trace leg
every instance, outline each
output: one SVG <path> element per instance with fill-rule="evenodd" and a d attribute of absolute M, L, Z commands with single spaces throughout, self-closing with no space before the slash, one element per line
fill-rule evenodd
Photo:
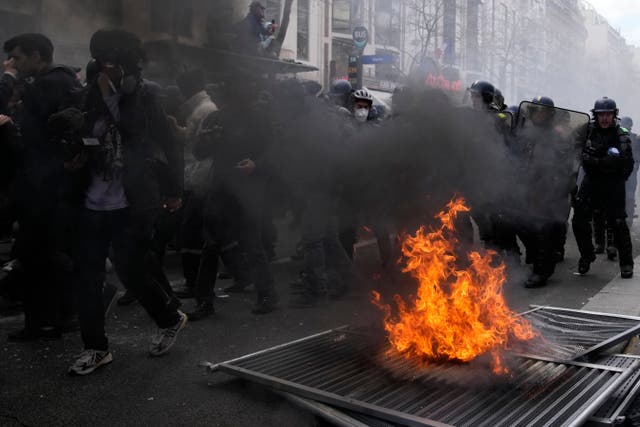
<path fill-rule="evenodd" d="M 158 280 L 149 269 L 151 253 L 152 220 L 146 216 L 132 214 L 128 209 L 113 212 L 113 240 L 114 264 L 118 266 L 119 271 L 125 279 L 124 284 L 134 295 L 160 328 L 167 328 L 175 324 L 181 318 L 175 308 L 170 306 L 170 300 Z"/>
<path fill-rule="evenodd" d="M 110 223 L 112 213 L 84 210 L 80 220 L 77 249 L 74 259 L 77 274 L 76 281 L 77 286 L 78 312 L 82 339 L 86 350 L 106 351 L 108 347 L 108 342 L 105 332 L 105 324 L 102 292 L 105 275 L 105 261 L 108 255 L 111 234 Z"/>
<path fill-rule="evenodd" d="M 595 210 L 593 214 L 593 229 L 595 240 L 595 246 L 596 244 L 595 253 L 600 254 L 604 253 L 606 245 L 606 224 L 604 212 L 600 210 Z"/>
<path fill-rule="evenodd" d="M 572 222 L 575 237 L 581 257 L 579 261 L 578 269 L 580 274 L 586 274 L 590 267 L 591 262 L 595 261 L 595 249 L 593 245 L 591 221 L 593 217 L 593 212 L 589 203 L 584 199 L 580 199 L 575 202 L 574 207 L 574 214 Z"/>

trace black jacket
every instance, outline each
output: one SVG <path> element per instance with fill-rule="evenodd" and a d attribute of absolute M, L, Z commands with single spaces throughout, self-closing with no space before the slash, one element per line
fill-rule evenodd
<path fill-rule="evenodd" d="M 256 175 L 265 178 L 272 174 L 272 163 L 268 157 L 275 137 L 270 115 L 264 111 L 248 109 L 248 110 L 228 108 L 223 108 L 207 116 L 203 124 L 203 130 L 194 145 L 193 152 L 196 159 L 201 160 L 212 158 L 214 163 L 215 176 L 220 179 L 237 174 L 236 166 L 241 160 L 251 159 L 257 164 Z"/>
<path fill-rule="evenodd" d="M 135 94 L 122 97 L 119 104 L 120 118 L 116 125 L 122 139 L 123 183 L 129 206 L 135 211 L 155 210 L 159 208 L 163 197 L 182 197 L 184 171 L 182 148 L 176 139 L 168 119 L 156 97 L 143 83 Z M 85 134 L 90 137 L 97 121 L 104 117 L 111 117 L 97 84 L 88 88 L 85 104 Z M 83 175 L 83 196 L 90 181 L 91 168 L 99 167 L 101 157 L 99 148 L 91 154 L 89 163 Z"/>
<path fill-rule="evenodd" d="M 617 178 L 623 180 L 627 180 L 633 170 L 634 164 L 631 141 L 628 132 L 622 128 L 618 126 L 606 129 L 594 126 L 590 130 L 588 139 L 582 152 L 582 163 L 586 174 L 591 178 Z M 619 151 L 619 155 L 613 156 L 608 154 L 609 148 L 614 148 Z"/>
<path fill-rule="evenodd" d="M 19 140 L 17 203 L 30 211 L 35 209 L 46 215 L 49 208 L 57 203 L 60 193 L 64 191 L 67 183 L 63 167 L 63 160 L 59 149 L 50 139 L 47 124 L 51 115 L 77 103 L 79 99 L 81 88 L 73 71 L 63 66 L 51 66 L 33 77 L 25 80 L 22 96 L 23 106 L 20 121 L 21 136 Z"/>

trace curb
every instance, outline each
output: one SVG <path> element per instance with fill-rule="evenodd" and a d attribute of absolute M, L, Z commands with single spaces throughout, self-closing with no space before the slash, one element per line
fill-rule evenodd
<path fill-rule="evenodd" d="M 640 261 L 640 256 L 634 259 L 634 277 L 631 279 L 623 279 L 618 275 L 606 285 L 602 288 L 600 292 L 592 297 L 581 309 L 587 311 L 633 316 L 640 316 L 640 267 L 638 264 Z M 626 341 L 621 343 L 606 352 L 608 353 L 633 353 L 639 338 L 635 336 Z"/>

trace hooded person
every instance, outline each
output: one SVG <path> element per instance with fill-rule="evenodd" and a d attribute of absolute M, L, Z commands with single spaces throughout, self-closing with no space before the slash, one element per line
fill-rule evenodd
<path fill-rule="evenodd" d="M 105 273 L 105 260 L 112 246 L 114 265 L 126 288 L 131 291 L 159 327 L 158 332 L 152 339 L 149 349 L 150 356 L 163 356 L 174 344 L 178 334 L 187 324 L 187 316 L 174 307 L 160 283 L 151 246 L 154 225 L 161 208 L 176 211 L 181 205 L 183 174 L 182 157 L 174 138 L 171 126 L 156 97 L 143 83 L 141 69 L 144 53 L 140 40 L 133 34 L 120 30 L 100 30 L 91 37 L 90 50 L 99 67 L 97 78 L 88 86 L 84 108 L 84 150 L 64 167 L 80 182 L 79 205 L 80 229 L 75 258 L 77 270 L 80 327 L 85 350 L 69 370 L 69 374 L 86 375 L 112 361 L 104 326 L 105 322 L 101 294 Z"/>

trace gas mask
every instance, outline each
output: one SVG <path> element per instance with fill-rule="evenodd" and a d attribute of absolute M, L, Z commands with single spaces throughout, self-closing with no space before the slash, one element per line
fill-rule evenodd
<path fill-rule="evenodd" d="M 357 122 L 362 123 L 366 122 L 368 118 L 369 114 L 369 109 L 365 108 L 356 108 L 354 112 L 354 116 Z"/>

